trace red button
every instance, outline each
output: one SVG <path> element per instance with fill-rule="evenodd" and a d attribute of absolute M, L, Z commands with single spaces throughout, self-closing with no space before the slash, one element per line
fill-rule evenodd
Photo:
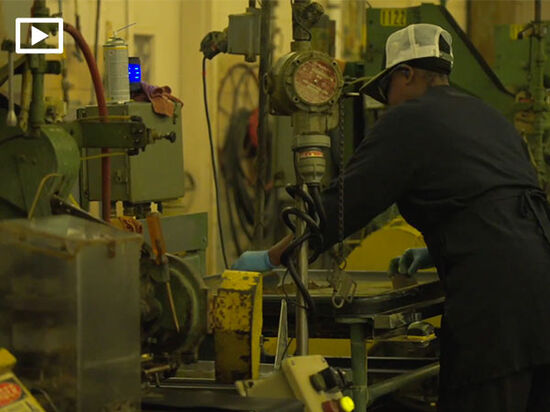
<path fill-rule="evenodd" d="M 338 403 L 334 400 L 329 400 L 322 403 L 322 411 L 325 412 L 340 412 L 340 409 Z"/>

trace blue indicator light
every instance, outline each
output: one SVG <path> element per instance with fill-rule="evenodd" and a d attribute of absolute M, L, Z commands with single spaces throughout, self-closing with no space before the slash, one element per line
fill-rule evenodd
<path fill-rule="evenodd" d="M 139 64 L 135 64 L 131 63 L 128 65 L 128 69 L 129 79 L 130 83 L 141 82 L 141 69 Z"/>

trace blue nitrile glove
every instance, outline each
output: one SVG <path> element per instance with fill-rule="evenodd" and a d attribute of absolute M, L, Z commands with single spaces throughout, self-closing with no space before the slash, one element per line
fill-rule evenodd
<path fill-rule="evenodd" d="M 434 264 L 427 248 L 413 248 L 411 249 L 407 249 L 402 256 L 394 258 L 390 261 L 390 265 L 388 271 L 390 275 L 403 274 L 414 275 L 418 269 L 423 269 L 433 267 Z"/>
<path fill-rule="evenodd" d="M 269 258 L 268 250 L 264 250 L 262 251 L 247 251 L 241 254 L 241 255 L 234 263 L 231 267 L 232 270 L 244 271 L 263 272 L 273 270 L 276 266 L 272 264 Z"/>

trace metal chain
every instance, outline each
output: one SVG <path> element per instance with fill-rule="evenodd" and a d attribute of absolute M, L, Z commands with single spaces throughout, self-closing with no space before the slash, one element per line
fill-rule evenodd
<path fill-rule="evenodd" d="M 344 107 L 344 100 L 342 96 L 339 101 L 339 117 L 338 121 L 339 139 L 339 158 L 338 191 L 338 238 L 339 244 L 338 249 L 338 254 L 339 264 L 341 264 L 345 261 L 344 256 L 344 178 L 344 171 L 345 167 L 344 156 L 345 139 L 344 128 L 344 116 L 345 112 Z"/>

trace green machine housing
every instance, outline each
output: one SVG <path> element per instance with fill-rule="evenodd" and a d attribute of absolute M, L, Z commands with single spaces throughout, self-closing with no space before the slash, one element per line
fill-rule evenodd
<path fill-rule="evenodd" d="M 148 127 L 154 130 L 155 144 L 147 146 L 144 151 L 135 156 L 125 154 L 111 157 L 111 168 L 112 200 L 128 202 L 135 204 L 154 202 L 178 198 L 184 195 L 184 172 L 182 131 L 181 120 L 181 104 L 175 104 L 174 113 L 172 117 L 158 115 L 153 111 L 150 103 L 131 102 L 108 105 L 109 116 L 140 117 Z M 101 158 L 86 160 L 82 189 L 85 198 L 92 201 L 101 200 Z M 77 111 L 77 118 L 81 120 L 98 115 L 97 106 L 88 106 Z M 99 149 L 87 149 L 87 156 L 93 156 L 99 154 Z"/>

